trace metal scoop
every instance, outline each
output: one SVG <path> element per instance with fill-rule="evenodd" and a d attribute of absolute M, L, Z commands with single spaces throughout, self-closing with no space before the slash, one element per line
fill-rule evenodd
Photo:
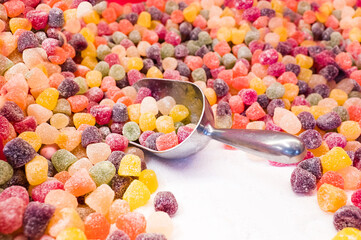
<path fill-rule="evenodd" d="M 244 151 L 272 161 L 289 164 L 298 162 L 303 160 L 306 150 L 299 138 L 290 134 L 279 132 L 263 130 L 233 129 L 216 129 L 214 126 L 214 118 L 212 110 L 204 94 L 198 86 L 190 82 L 161 79 L 146 78 L 138 81 L 133 86 L 137 90 L 142 87 L 146 87 L 151 89 L 153 95 L 160 99 L 166 96 L 172 96 L 175 100 L 177 104 L 183 104 L 189 109 L 190 113 L 189 118 L 190 122 L 196 124 L 196 127 L 187 139 L 178 145 L 170 149 L 163 151 L 157 151 L 143 146 L 134 142 L 130 143 L 134 145 L 162 158 L 173 159 L 183 158 L 195 154 L 206 146 L 211 138 Z"/>

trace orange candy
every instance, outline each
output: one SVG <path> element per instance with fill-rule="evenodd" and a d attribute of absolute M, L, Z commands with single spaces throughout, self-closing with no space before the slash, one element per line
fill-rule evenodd
<path fill-rule="evenodd" d="M 135 240 L 136 236 L 140 234 L 145 232 L 146 228 L 146 222 L 145 217 L 140 213 L 134 212 L 130 212 L 119 216 L 116 222 L 116 227 L 121 230 L 125 232 L 130 238 L 131 240 Z"/>
<path fill-rule="evenodd" d="M 71 111 L 75 113 L 80 112 L 85 109 L 88 105 L 89 101 L 88 98 L 82 95 L 76 95 L 71 97 L 70 97 L 67 99 L 70 104 L 71 108 Z"/>
<path fill-rule="evenodd" d="M 109 233 L 110 229 L 110 224 L 104 216 L 103 214 L 99 213 L 92 213 L 85 218 L 84 223 L 85 228 L 84 232 L 88 239 L 99 239 L 101 240 L 106 239 Z"/>
<path fill-rule="evenodd" d="M 11 1 L 6 1 L 4 4 L 5 7 L 7 12 L 9 18 L 10 17 L 11 18 L 16 17 L 23 13 L 25 9 L 25 6 L 23 2 L 18 0 L 15 0 Z"/>
<path fill-rule="evenodd" d="M 347 196 L 344 190 L 343 190 L 332 185 L 324 183 L 319 189 L 317 193 L 317 197 L 318 203 L 320 207 L 323 211 L 330 212 L 334 212 L 336 211 L 343 206 L 345 206 L 347 201 Z"/>

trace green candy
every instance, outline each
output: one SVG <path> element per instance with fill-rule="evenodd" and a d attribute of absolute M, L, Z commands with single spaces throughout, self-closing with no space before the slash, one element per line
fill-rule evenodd
<path fill-rule="evenodd" d="M 95 67 L 94 70 L 96 70 L 102 73 L 102 77 L 108 76 L 109 70 L 109 65 L 108 63 L 104 61 L 100 61 Z"/>
<path fill-rule="evenodd" d="M 202 68 L 198 68 L 194 70 L 191 74 L 194 81 L 201 81 L 206 82 L 207 78 L 205 70 Z"/>
<path fill-rule="evenodd" d="M 109 72 L 109 76 L 113 77 L 116 81 L 119 80 L 123 79 L 125 76 L 125 71 L 123 67 L 124 66 L 122 66 L 118 64 L 114 64 L 110 69 Z"/>
<path fill-rule="evenodd" d="M 272 83 L 268 88 L 267 87 L 266 94 L 269 99 L 276 99 L 280 98 L 284 95 L 285 91 L 285 90 L 284 86 L 280 83 L 278 82 L 274 82 L 276 83 Z"/>
<path fill-rule="evenodd" d="M 123 127 L 123 135 L 130 141 L 134 141 L 138 139 L 141 133 L 140 129 L 137 123 L 130 121 L 132 122 L 127 122 Z"/>
<path fill-rule="evenodd" d="M 56 106 L 54 110 L 53 111 L 54 115 L 56 113 L 62 113 L 67 115 L 70 116 L 72 112 L 71 111 L 71 107 L 69 102 L 65 99 L 61 98 L 60 100 L 59 98 Z"/>
<path fill-rule="evenodd" d="M 306 100 L 312 105 L 310 106 L 315 106 L 317 105 L 319 101 L 323 99 L 321 95 L 317 93 L 311 93 L 311 94 L 307 96 Z"/>
<path fill-rule="evenodd" d="M 87 92 L 88 88 L 88 86 L 86 82 L 85 78 L 81 77 L 77 77 L 73 79 L 75 80 L 74 81 L 78 84 L 80 88 L 78 93 L 76 94 L 81 95 Z"/>
<path fill-rule="evenodd" d="M 13 169 L 10 164 L 2 160 L 0 160 L 0 185 L 5 184 L 13 175 Z"/>
<path fill-rule="evenodd" d="M 89 173 L 92 178 L 98 187 L 99 186 L 103 184 L 107 184 L 110 183 L 116 172 L 116 168 L 115 167 L 111 162 L 107 161 L 103 161 L 96 164 L 91 168 L 90 167 Z"/>
<path fill-rule="evenodd" d="M 64 149 L 59 149 L 61 150 L 56 151 L 51 158 L 51 160 L 55 168 L 58 172 L 65 171 L 69 168 L 68 167 L 78 160 L 77 157 L 70 152 Z"/>
<path fill-rule="evenodd" d="M 110 48 L 106 45 L 99 45 L 97 49 L 97 58 L 101 59 L 99 60 L 104 60 L 105 56 L 111 53 L 111 52 Z"/>

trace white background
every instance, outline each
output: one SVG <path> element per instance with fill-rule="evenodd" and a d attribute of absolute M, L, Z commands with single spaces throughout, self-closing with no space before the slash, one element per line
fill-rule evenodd
<path fill-rule="evenodd" d="M 300 196 L 293 193 L 290 184 L 290 175 L 295 167 L 276 167 L 269 165 L 268 161 L 256 158 L 241 151 L 225 150 L 222 144 L 212 140 L 205 149 L 193 156 L 182 160 L 162 160 L 148 157 L 147 164 L 149 168 L 154 170 L 158 177 L 159 187 L 158 191 L 171 191 L 177 199 L 179 206 L 177 214 L 173 218 L 174 230 L 172 240 L 214 239 L 279 240 L 314 240 L 332 239 L 336 233 L 332 221 L 332 214 L 325 213 L 318 207 L 316 193 L 310 196 Z M 147 205 L 138 210 L 147 216 L 154 210 L 151 199 Z"/>

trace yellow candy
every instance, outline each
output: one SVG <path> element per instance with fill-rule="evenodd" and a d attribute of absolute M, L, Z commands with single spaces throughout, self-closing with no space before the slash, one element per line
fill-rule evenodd
<path fill-rule="evenodd" d="M 64 208 L 60 209 L 57 209 L 54 214 L 49 223 L 47 228 L 47 232 L 52 236 L 55 237 L 62 231 L 68 228 L 73 227 L 77 228 L 83 231 L 84 229 L 84 224 L 82 220 L 77 212 L 74 208 Z"/>
<path fill-rule="evenodd" d="M 154 171 L 150 169 L 146 169 L 142 171 L 139 177 L 139 181 L 143 182 L 147 187 L 150 191 L 152 193 L 153 193 L 157 190 L 158 186 L 157 176 L 156 175 Z"/>
<path fill-rule="evenodd" d="M 274 29 L 274 32 L 278 34 L 280 37 L 280 41 L 285 41 L 287 40 L 287 36 L 288 36 L 287 30 L 286 28 L 281 26 L 282 27 L 278 27 Z"/>
<path fill-rule="evenodd" d="M 96 70 L 92 70 L 94 71 L 89 71 L 86 75 L 86 80 L 87 84 L 90 88 L 95 87 L 99 87 L 101 85 L 102 77 L 102 73 Z"/>
<path fill-rule="evenodd" d="M 296 54 L 296 63 L 301 66 L 300 67 L 309 69 L 310 68 L 313 66 L 313 59 L 310 57 L 306 56 L 302 54 L 298 54 L 297 56 Z"/>
<path fill-rule="evenodd" d="M 139 176 L 141 172 L 141 160 L 137 155 L 131 154 L 126 154 L 121 160 L 119 167 L 118 174 L 121 176 Z"/>
<path fill-rule="evenodd" d="M 319 11 L 323 13 L 328 16 L 332 13 L 333 9 L 333 4 L 330 2 L 326 2 L 324 3 L 320 6 Z"/>
<path fill-rule="evenodd" d="M 173 118 L 169 116 L 160 116 L 156 121 L 156 127 L 159 132 L 165 133 L 169 133 L 175 131 Z"/>
<path fill-rule="evenodd" d="M 344 121 L 346 122 L 342 122 L 341 126 L 337 129 L 339 133 L 340 133 L 346 137 L 347 141 L 351 141 L 355 140 L 359 137 L 361 133 L 361 129 L 359 124 L 357 122 L 353 121 Z"/>
<path fill-rule="evenodd" d="M 146 77 L 149 78 L 163 78 L 163 74 L 162 73 L 157 67 L 154 66 L 150 68 L 147 72 Z"/>
<path fill-rule="evenodd" d="M 198 12 L 196 7 L 192 6 L 190 6 L 186 7 L 183 11 L 183 13 L 185 20 L 192 23 L 195 19 L 197 15 Z"/>
<path fill-rule="evenodd" d="M 95 67 L 98 63 L 97 59 L 94 57 L 87 56 L 82 60 L 81 65 L 88 67 L 90 69 L 94 69 Z"/>
<path fill-rule="evenodd" d="M 230 16 L 233 17 L 234 15 L 233 11 L 229 8 L 228 7 L 224 8 L 224 9 L 220 17 Z"/>
<path fill-rule="evenodd" d="M 218 29 L 217 34 L 217 38 L 219 41 L 223 41 L 223 40 L 228 42 L 231 41 L 232 37 L 231 30 L 226 27 L 222 27 Z"/>
<path fill-rule="evenodd" d="M 127 69 L 128 71 L 133 69 L 140 70 L 143 68 L 143 62 L 141 58 L 137 57 L 132 57 L 130 58 L 129 59 L 127 65 Z"/>
<path fill-rule="evenodd" d="M 65 229 L 59 233 L 59 234 L 56 238 L 56 240 L 87 240 L 85 233 L 81 230 L 77 228 L 71 227 L 66 229 Z"/>
<path fill-rule="evenodd" d="M 284 3 L 282 1 L 278 0 L 272 0 L 271 2 L 271 6 L 273 10 L 274 9 L 277 13 L 283 13 Z"/>
<path fill-rule="evenodd" d="M 151 113 L 147 112 L 149 113 L 143 113 L 140 117 L 139 122 L 139 126 L 140 128 L 143 132 L 146 131 L 150 130 L 151 131 L 155 129 L 156 127 L 156 120 L 155 116 Z"/>
<path fill-rule="evenodd" d="M 347 201 L 347 195 L 344 190 L 341 189 L 332 185 L 325 183 L 323 184 L 322 184 L 317 193 L 317 196 L 318 204 L 323 211 L 330 212 L 334 212 L 336 211 L 343 206 L 345 206 Z"/>
<path fill-rule="evenodd" d="M 361 240 L 361 231 L 355 228 L 347 227 L 348 228 L 344 228 L 336 234 L 336 236 L 331 240 Z"/>
<path fill-rule="evenodd" d="M 129 186 L 125 192 L 123 196 L 123 200 L 127 201 L 129 204 L 131 210 L 133 210 L 146 204 L 150 198 L 150 192 L 146 185 L 140 181 L 138 180 L 134 180 Z"/>
<path fill-rule="evenodd" d="M 35 150 L 37 152 L 40 148 L 42 145 L 41 137 L 35 132 L 22 132 L 18 137 L 24 140 L 30 144 Z"/>
<path fill-rule="evenodd" d="M 298 106 L 293 106 L 292 105 L 291 110 L 296 116 L 302 112 L 307 111 L 305 112 L 310 112 L 310 107 L 302 105 Z"/>
<path fill-rule="evenodd" d="M 31 186 L 32 185 L 38 185 L 46 181 L 48 177 L 47 175 L 48 173 L 48 164 L 47 159 L 42 156 L 38 155 L 37 156 L 25 165 L 25 167 L 26 177 Z"/>
<path fill-rule="evenodd" d="M 88 43 L 88 47 L 89 47 L 89 43 L 93 43 L 95 39 L 94 33 L 88 28 L 86 26 L 84 29 L 83 27 L 79 33 L 82 34 Z"/>
<path fill-rule="evenodd" d="M 147 12 L 143 11 L 143 13 L 142 11 L 138 17 L 137 24 L 140 24 L 138 25 L 148 28 L 152 27 L 151 26 L 151 15 Z"/>
<path fill-rule="evenodd" d="M 52 110 L 56 107 L 59 95 L 59 92 L 54 88 L 47 88 L 37 97 L 36 102 L 38 104 L 50 110 Z"/>
<path fill-rule="evenodd" d="M 309 149 L 310 152 L 316 157 L 320 157 L 326 154 L 329 150 L 329 148 L 326 142 L 322 142 L 321 146 L 315 149 Z"/>
<path fill-rule="evenodd" d="M 207 99 L 210 105 L 213 106 L 215 103 L 216 105 L 217 99 L 217 97 L 215 91 L 211 88 L 207 88 L 203 90 L 203 92 Z"/>
<path fill-rule="evenodd" d="M 263 92 L 264 94 L 267 88 L 263 81 L 259 78 L 256 77 L 254 78 L 250 81 L 250 88 L 254 89 L 257 93 L 259 95 L 263 94 Z"/>
<path fill-rule="evenodd" d="M 100 18 L 97 12 L 95 11 L 93 11 L 89 13 L 83 17 L 84 22 L 88 24 L 89 23 L 93 23 L 98 24 L 100 22 Z"/>
<path fill-rule="evenodd" d="M 354 27 L 350 30 L 349 35 L 350 40 L 354 41 L 361 42 L 361 29 L 358 28 L 358 27 Z"/>
<path fill-rule="evenodd" d="M 321 158 L 321 163 L 323 168 L 323 172 L 332 171 L 336 171 L 338 170 L 346 167 L 352 165 L 352 161 L 345 150 L 339 147 L 334 147 L 327 153 L 323 156 Z"/>
<path fill-rule="evenodd" d="M 93 43 L 89 41 L 87 41 L 88 45 L 86 49 L 82 51 L 81 50 L 81 55 L 83 58 L 87 57 L 91 57 L 96 58 L 97 54 L 96 48 L 95 47 Z"/>
<path fill-rule="evenodd" d="M 50 124 L 56 128 L 59 129 L 66 127 L 69 123 L 69 117 L 66 115 L 61 113 L 57 113 L 53 115 L 50 120 Z"/>
<path fill-rule="evenodd" d="M 310 109 L 310 113 L 313 115 L 316 120 L 321 116 L 325 114 L 330 112 L 332 110 L 326 107 L 320 106 L 312 106 Z"/>
<path fill-rule="evenodd" d="M 135 122 L 138 123 L 139 123 L 140 113 L 140 104 L 131 104 L 133 105 L 128 106 L 128 115 L 130 120 Z"/>
<path fill-rule="evenodd" d="M 283 96 L 283 99 L 286 99 L 292 102 L 295 98 L 297 96 L 298 96 L 299 91 L 299 87 L 297 85 L 289 83 L 287 83 L 283 85 L 285 88 L 285 92 Z"/>
<path fill-rule="evenodd" d="M 81 132 L 77 131 L 75 128 L 71 127 L 69 127 L 61 129 L 60 133 L 56 139 L 55 142 L 61 149 L 65 149 L 69 151 L 71 151 L 75 149 L 81 142 Z"/>
<path fill-rule="evenodd" d="M 300 73 L 298 75 L 298 79 L 301 80 L 305 81 L 307 84 L 310 79 L 313 73 L 312 70 L 304 68 L 301 68 Z"/>
<path fill-rule="evenodd" d="M 12 33 L 15 33 L 18 29 L 22 29 L 30 31 L 32 27 L 31 23 L 25 18 L 11 18 L 9 22 L 9 26 Z"/>
<path fill-rule="evenodd" d="M 87 124 L 93 126 L 95 125 L 96 121 L 94 117 L 90 114 L 86 113 L 75 113 L 73 117 L 73 122 L 75 127 L 78 128 L 82 124 Z"/>
<path fill-rule="evenodd" d="M 232 43 L 236 45 L 239 44 L 243 43 L 243 42 L 245 38 L 246 32 L 241 30 L 235 29 L 237 28 L 232 28 L 231 31 L 231 39 Z"/>
<path fill-rule="evenodd" d="M 342 106 L 344 103 L 348 98 L 348 97 L 347 93 L 340 89 L 333 89 L 332 91 L 331 89 L 330 95 L 329 97 L 333 99 L 337 102 L 339 106 Z"/>
<path fill-rule="evenodd" d="M 184 120 L 189 114 L 189 110 L 183 105 L 175 105 L 171 110 L 169 114 L 170 117 L 172 117 L 174 122 L 180 122 Z"/>

